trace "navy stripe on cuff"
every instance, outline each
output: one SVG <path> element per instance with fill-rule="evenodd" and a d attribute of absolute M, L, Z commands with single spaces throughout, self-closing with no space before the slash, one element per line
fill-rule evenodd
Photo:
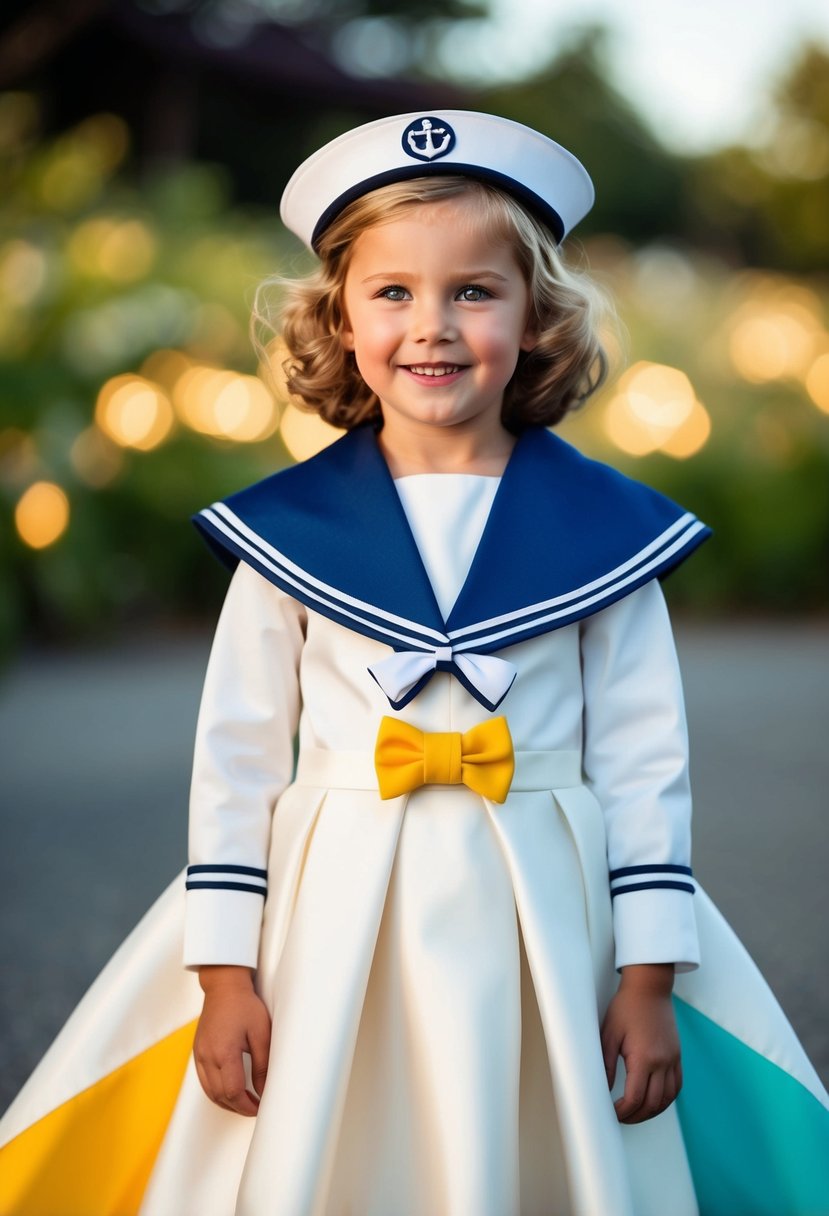
<path fill-rule="evenodd" d="M 267 892 L 265 887 L 237 882 L 221 881 L 186 881 L 186 890 L 211 889 L 218 889 L 240 891 L 259 895 L 266 896 Z"/>
<path fill-rule="evenodd" d="M 187 876 L 199 873 L 221 873 L 242 874 L 267 880 L 267 870 L 242 865 L 232 864 L 198 864 L 187 866 Z"/>
<path fill-rule="evenodd" d="M 671 880 L 653 880 L 648 882 L 636 883 L 611 889 L 611 899 L 621 894 L 650 889 L 670 889 L 683 891 L 693 895 L 696 889 L 692 884 Z"/>
<path fill-rule="evenodd" d="M 689 876 L 693 873 L 690 867 L 676 864 L 641 864 L 610 870 L 609 877 L 612 882 L 618 878 L 649 873 L 681 873 Z"/>

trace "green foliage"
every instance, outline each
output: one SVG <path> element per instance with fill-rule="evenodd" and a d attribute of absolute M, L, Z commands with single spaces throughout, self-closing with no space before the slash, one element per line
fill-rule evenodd
<path fill-rule="evenodd" d="M 38 138 L 36 101 L 26 94 L 0 96 L 0 182 L 4 190 L 0 224 L 0 562 L 0 653 L 20 634 L 62 636 L 98 630 L 143 617 L 179 611 L 203 613 L 218 602 L 223 579 L 189 527 L 189 515 L 199 507 L 284 463 L 287 457 L 277 438 L 261 444 L 239 444 L 194 433 L 178 420 L 168 441 L 150 451 L 116 448 L 95 430 L 95 408 L 99 390 L 111 376 L 140 369 L 146 357 L 166 347 L 186 351 L 191 360 L 249 373 L 257 366 L 248 336 L 249 306 L 258 281 L 284 264 L 289 243 L 276 225 L 229 204 L 227 172 L 211 165 L 184 165 L 135 187 L 121 168 L 128 156 L 128 133 L 117 117 L 99 115 L 53 141 Z M 15 526 L 14 510 L 27 487 L 42 480 L 61 486 L 69 500 L 70 526 L 52 545 L 36 550 L 22 541 Z M 91 468 L 78 454 L 78 444 L 97 433 L 111 470 Z"/>
<path fill-rule="evenodd" d="M 637 243 L 654 239 L 665 231 L 678 231 L 683 185 L 680 165 L 657 141 L 630 104 L 610 83 L 606 32 L 597 26 L 583 31 L 538 74 L 527 80 L 482 92 L 475 105 L 539 129 L 574 152 L 586 165 L 596 186 L 596 205 L 579 230 L 580 235 L 611 231 Z"/>
<path fill-rule="evenodd" d="M 116 629 L 174 614 L 213 618 L 227 578 L 188 525 L 191 512 L 284 464 L 289 459 L 277 435 L 260 442 L 235 442 L 194 431 L 180 411 L 171 431 L 149 451 L 116 446 L 95 422 L 99 391 L 115 376 L 136 372 L 153 381 L 156 352 L 174 349 L 192 362 L 248 374 L 257 370 L 247 326 L 253 291 L 264 275 L 296 269 L 296 247 L 270 215 L 233 203 L 228 172 L 210 164 L 187 164 L 133 183 L 128 132 L 119 118 L 99 114 L 53 140 L 39 135 L 37 101 L 26 94 L 0 95 L 0 586 L 0 656 L 24 637 L 68 637 Z M 565 55 L 556 72 L 491 95 L 485 101 L 501 112 L 548 128 L 596 166 L 603 206 L 593 230 L 585 226 L 587 254 L 596 275 L 616 297 L 629 335 L 623 363 L 643 360 L 685 370 L 711 421 L 711 436 L 695 455 L 680 460 L 657 450 L 639 458 L 624 453 L 607 428 L 618 386 L 612 384 L 562 433 L 682 501 L 714 527 L 717 536 L 668 583 L 673 600 L 704 610 L 825 610 L 829 597 L 829 400 L 819 409 L 804 388 L 806 376 L 829 345 L 826 284 L 820 277 L 737 273 L 727 261 L 655 237 L 686 186 L 681 166 L 664 152 L 603 82 L 599 46 Z M 44 480 L 62 488 L 70 505 L 68 527 L 53 543 L 36 549 L 20 537 L 14 513 L 28 488 Z M 720 159 L 692 166 L 692 189 L 701 192 L 714 234 L 747 217 Z M 816 66 L 792 78 L 789 104 L 816 111 L 826 101 Z M 763 217 L 794 203 L 767 179 Z M 817 239 L 804 230 L 801 247 L 778 245 L 776 257 L 804 258 Z M 734 173 L 759 173 L 752 152 L 727 160 Z M 786 184 L 809 210 L 808 192 L 802 182 Z M 765 221 L 751 215 L 758 251 Z M 619 230 L 621 219 L 629 242 L 595 234 Z M 745 324 L 749 353 L 734 353 Z M 349 116 L 325 118 L 334 133 Z M 731 252 L 748 241 L 740 224 Z M 723 210 L 714 211 L 718 174 Z M 780 343 L 780 367 L 768 363 Z M 161 387 L 175 400 L 172 382 Z"/>
<path fill-rule="evenodd" d="M 753 146 L 731 148 L 689 166 L 689 225 L 696 235 L 718 244 L 736 259 L 799 271 L 829 270 L 829 83 L 829 52 L 819 47 L 807 47 L 774 97 L 771 113 Z"/>

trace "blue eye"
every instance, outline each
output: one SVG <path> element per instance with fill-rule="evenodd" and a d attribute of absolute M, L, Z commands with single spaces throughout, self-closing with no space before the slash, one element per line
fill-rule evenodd
<path fill-rule="evenodd" d="M 461 289 L 458 294 L 458 298 L 464 302 L 479 302 L 490 297 L 491 293 L 481 286 L 473 284 L 469 284 Z"/>
<path fill-rule="evenodd" d="M 384 288 L 378 293 L 381 298 L 387 299 L 393 302 L 401 302 L 407 298 L 408 294 L 406 289 L 398 285 L 391 285 Z"/>

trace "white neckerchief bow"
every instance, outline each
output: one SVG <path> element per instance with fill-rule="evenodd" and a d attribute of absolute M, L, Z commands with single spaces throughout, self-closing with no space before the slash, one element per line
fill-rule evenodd
<path fill-rule="evenodd" d="M 516 667 L 505 660 L 489 655 L 466 653 L 454 653 L 450 645 L 426 652 L 414 651 L 397 652 L 367 669 L 384 692 L 393 708 L 401 708 L 411 699 L 409 695 L 423 679 L 438 669 L 439 664 L 452 668 L 472 695 L 488 709 L 494 710 L 505 697 L 516 677 Z"/>

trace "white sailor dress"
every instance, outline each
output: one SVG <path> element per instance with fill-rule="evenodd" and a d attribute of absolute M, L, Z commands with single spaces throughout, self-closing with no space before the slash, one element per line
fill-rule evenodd
<path fill-rule="evenodd" d="M 162 896 L 93 987 L 0 1126 L 0 1215 L 317 1216 L 814 1216 L 829 1212 L 829 1100 L 768 988 L 691 875 L 685 726 L 675 653 L 657 579 L 703 541 L 708 529 L 675 504 L 589 460 L 544 430 L 521 436 L 501 480 L 443 475 L 392 482 L 371 430 L 360 428 L 315 458 L 200 513 L 198 525 L 235 572 L 214 641 L 200 714 L 193 779 L 186 915 L 181 882 Z M 679 1101 L 656 1119 L 629 1128 L 616 1122 L 601 1057 L 598 1027 L 623 965 L 674 962 L 685 1082 Z M 269 1071 L 258 1117 L 244 1120 L 209 1103 L 187 1058 L 201 996 L 193 973 L 181 970 L 183 919 L 185 963 L 250 965 L 274 1020 Z M 495 800 L 443 770 L 398 796 L 380 798 L 374 752 L 382 719 L 460 743 L 484 723 L 507 719 L 515 766 L 506 798 Z"/>

